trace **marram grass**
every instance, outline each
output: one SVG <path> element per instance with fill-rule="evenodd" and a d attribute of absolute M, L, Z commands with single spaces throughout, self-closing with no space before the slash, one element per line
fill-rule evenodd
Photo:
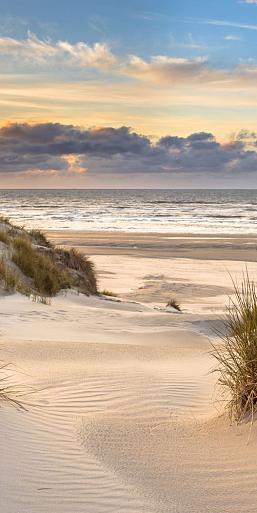
<path fill-rule="evenodd" d="M 9 368 L 9 365 L 4 363 L 0 362 L 0 408 L 3 403 L 8 403 L 14 406 L 19 409 L 26 410 L 26 409 L 21 399 L 24 394 L 23 390 L 16 385 L 8 385 L 8 377 L 5 370 Z"/>
<path fill-rule="evenodd" d="M 170 298 L 166 306 L 167 307 L 172 307 L 176 310 L 180 312 L 181 312 L 181 308 L 179 304 L 176 299 L 172 298 Z"/>
<path fill-rule="evenodd" d="M 225 330 L 225 334 L 219 334 L 221 340 L 221 344 L 214 345 L 212 354 L 218 362 L 218 366 L 215 370 L 219 372 L 219 378 L 218 382 L 221 386 L 225 394 L 228 394 L 228 406 L 231 417 L 239 422 L 250 417 L 253 419 L 257 411 L 257 291 L 255 283 L 249 277 L 248 272 L 245 272 L 240 286 L 233 280 L 234 290 L 234 296 L 230 299 L 226 317 Z"/>
<path fill-rule="evenodd" d="M 107 289 L 104 289 L 100 291 L 100 295 L 102 295 L 112 297 L 116 297 L 118 296 L 117 293 L 111 291 Z"/>

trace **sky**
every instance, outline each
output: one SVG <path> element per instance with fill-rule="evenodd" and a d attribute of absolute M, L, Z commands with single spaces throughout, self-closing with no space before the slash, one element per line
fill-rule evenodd
<path fill-rule="evenodd" d="M 1 0 L 0 7 L 0 187 L 5 188 L 198 188 L 248 188 L 257 187 L 257 0 L 157 0 L 22 0 Z"/>

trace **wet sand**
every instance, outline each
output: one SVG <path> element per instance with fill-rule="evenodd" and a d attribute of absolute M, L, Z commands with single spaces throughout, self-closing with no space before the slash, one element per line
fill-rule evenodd
<path fill-rule="evenodd" d="M 251 235 L 210 234 L 206 235 L 170 234 L 111 232 L 61 231 L 48 231 L 48 236 L 54 243 L 75 246 L 85 250 L 90 255 L 124 255 L 140 257 L 163 258 L 187 258 L 209 260 L 217 260 L 250 261 L 257 262 L 257 236 Z"/>

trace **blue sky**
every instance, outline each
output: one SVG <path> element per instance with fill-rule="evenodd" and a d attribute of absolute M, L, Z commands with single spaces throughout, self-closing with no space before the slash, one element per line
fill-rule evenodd
<path fill-rule="evenodd" d="M 96 40 L 108 40 L 117 46 L 117 51 L 139 52 L 143 55 L 159 52 L 167 52 L 173 47 L 177 55 L 199 54 L 202 46 L 206 48 L 208 54 L 212 54 L 217 62 L 225 62 L 236 61 L 240 58 L 252 57 L 257 38 L 257 18 L 256 5 L 233 0 L 207 2 L 203 0 L 171 1 L 132 0 L 128 1 L 108 0 L 72 0 L 52 1 L 22 0 L 8 1 L 2 0 L 0 10 L 3 32 L 7 35 L 22 37 L 26 35 L 27 30 L 35 31 L 37 27 L 37 34 L 42 37 L 55 37 L 75 42 L 79 40 L 85 40 L 92 43 Z M 176 45 L 190 44 L 191 40 L 200 48 L 180 47 Z M 240 42 L 231 40 L 223 42 L 227 36 L 240 38 Z M 242 27 L 256 24 L 256 31 Z M 217 22 L 217 25 L 212 25 L 207 22 Z M 231 26 L 222 25 L 222 22 L 231 24 Z"/>
<path fill-rule="evenodd" d="M 196 158 L 201 170 L 197 180 L 204 184 L 219 185 L 227 181 L 233 168 L 236 185 L 243 183 L 239 170 L 241 163 L 253 182 L 255 167 L 255 147 L 257 143 L 253 136 L 257 130 L 257 0 L 231 0 L 211 2 L 200 0 L 163 1 L 141 0 L 120 1 L 116 0 L 47 0 L 43 2 L 35 0 L 2 0 L 0 7 L 0 126 L 28 124 L 43 133 L 48 124 L 72 125 L 86 131 L 108 129 L 100 135 L 120 139 L 120 132 L 107 132 L 124 126 L 150 141 L 145 165 L 149 167 L 150 152 L 155 152 L 156 180 L 152 169 L 149 183 L 182 186 L 188 178 L 190 158 Z M 129 155 L 120 160 L 120 153 L 110 156 L 78 154 L 76 149 L 75 154 L 65 151 L 55 162 L 52 155 L 47 165 L 32 158 L 27 170 L 23 161 L 11 176 L 7 163 L 9 155 L 2 155 L 2 181 L 8 185 L 15 175 L 16 184 L 20 185 L 31 179 L 36 185 L 55 184 L 59 180 L 63 163 L 63 177 L 67 184 L 80 183 L 94 185 L 98 183 L 99 177 L 89 173 L 100 169 L 105 184 L 119 183 L 126 186 L 128 180 L 128 160 L 139 184 L 146 181 L 144 163 Z M 167 136 L 183 138 L 184 143 L 164 147 L 158 142 Z M 205 139 L 200 138 L 204 155 L 198 154 L 200 142 L 192 144 L 190 135 L 206 133 Z M 119 176 L 117 172 L 116 160 L 125 172 Z M 242 140 L 240 134 L 243 130 L 250 134 Z M 68 147 L 74 147 L 74 142 L 65 139 Z M 209 133 L 220 146 L 218 151 Z M 68 133 L 65 129 L 59 131 L 66 138 Z M 215 147 L 213 161 L 208 157 Z M 217 160 L 217 152 L 223 152 Z M 231 143 L 234 149 L 230 155 Z"/>

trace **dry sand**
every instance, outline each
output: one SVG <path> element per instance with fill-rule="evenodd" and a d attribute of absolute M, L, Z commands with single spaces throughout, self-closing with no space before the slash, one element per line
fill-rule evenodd
<path fill-rule="evenodd" d="M 214 364 L 209 352 L 213 329 L 223 313 L 227 295 L 232 290 L 228 270 L 238 279 L 247 261 L 250 274 L 257 275 L 257 264 L 254 260 L 254 237 L 171 238 L 118 234 L 54 233 L 50 234 L 55 242 L 75 245 L 93 255 L 99 274 L 100 288 L 107 288 L 119 293 L 120 301 L 85 297 L 70 293 L 60 295 L 49 306 L 33 303 L 19 295 L 0 298 L 0 321 L 1 359 L 12 363 L 10 382 L 20 384 L 27 393 L 22 398 L 29 411 L 21 412 L 5 404 L 0 410 L 1 435 L 0 440 L 0 512 L 7 513 L 255 513 L 257 500 L 257 431 L 254 425 L 249 441 L 249 425 L 231 426 L 223 411 L 223 405 L 217 402 L 216 376 L 209 373 Z M 165 302 L 171 296 L 178 298 L 184 311 L 180 314 L 165 311 Z"/>

